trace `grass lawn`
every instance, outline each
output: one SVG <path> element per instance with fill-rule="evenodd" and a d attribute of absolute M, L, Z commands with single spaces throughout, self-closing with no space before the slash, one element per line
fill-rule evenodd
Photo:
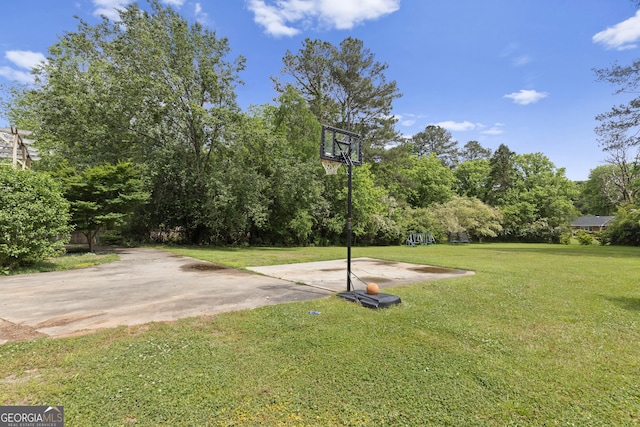
<path fill-rule="evenodd" d="M 371 425 L 500 426 L 511 425 L 640 426 L 640 248 L 546 245 L 488 244 L 455 246 L 353 248 L 353 255 L 476 270 L 476 275 L 414 284 L 388 290 L 402 298 L 403 304 L 376 312 L 335 297 L 137 327 L 123 327 L 80 337 L 17 342 L 0 345 L 0 405 L 64 405 L 66 426 L 232 426 L 259 425 L 304 426 Z M 170 249 L 176 252 L 236 267 L 344 258 L 345 248 Z"/>
<path fill-rule="evenodd" d="M 109 251 L 97 251 L 92 253 L 84 252 L 73 252 L 54 258 L 47 259 L 28 266 L 23 266 L 13 270 L 6 270 L 6 273 L 10 275 L 34 273 L 57 271 L 82 268 L 88 267 L 105 263 L 112 262 L 119 259 L 118 255 Z"/>

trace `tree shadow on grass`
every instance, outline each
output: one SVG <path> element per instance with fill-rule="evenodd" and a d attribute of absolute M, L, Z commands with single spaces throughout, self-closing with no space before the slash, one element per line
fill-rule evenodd
<path fill-rule="evenodd" d="M 629 310 L 640 311 L 640 298 L 618 297 L 605 297 L 605 299 L 614 303 L 624 309 Z"/>

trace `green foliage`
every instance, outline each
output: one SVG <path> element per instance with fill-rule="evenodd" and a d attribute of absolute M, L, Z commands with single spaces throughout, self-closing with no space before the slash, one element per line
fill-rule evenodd
<path fill-rule="evenodd" d="M 265 184 L 261 191 L 266 216 L 262 223 L 254 222 L 251 239 L 253 243 L 265 244 L 304 245 L 311 243 L 313 230 L 320 220 L 319 214 L 322 201 L 323 174 L 318 159 L 318 151 L 321 126 L 306 105 L 304 99 L 292 88 L 288 88 L 279 98 L 277 107 L 267 106 L 257 113 L 244 127 L 253 127 L 255 134 L 245 134 L 239 139 L 246 142 L 247 154 L 243 164 L 245 168 L 255 168 L 256 179 L 265 179 Z"/>
<path fill-rule="evenodd" d="M 300 92 L 319 122 L 358 133 L 363 137 L 363 155 L 366 160 L 370 160 L 380 153 L 385 145 L 397 135 L 392 125 L 398 120 L 392 114 L 392 101 L 401 96 L 395 81 L 388 82 L 384 74 L 389 65 L 375 61 L 375 55 L 358 39 L 347 37 L 337 47 L 326 41 L 306 39 L 303 43 L 303 47 L 295 54 L 288 50 L 283 58 L 284 67 L 281 74 L 291 78 L 291 82 L 284 82 L 274 79 L 278 92 L 284 92 L 288 85 L 292 85 Z"/>
<path fill-rule="evenodd" d="M 615 156 L 619 154 L 625 155 L 638 145 L 637 132 L 640 123 L 638 119 L 640 111 L 640 99 L 637 95 L 637 89 L 640 84 L 640 59 L 635 59 L 630 65 L 613 64 L 610 68 L 595 70 L 598 80 L 610 83 L 617 87 L 616 94 L 636 94 L 635 98 L 629 96 L 626 104 L 616 105 L 607 112 L 600 114 L 595 118 L 601 123 L 594 129 L 599 136 L 599 141 L 604 151 L 610 152 Z M 615 160 L 614 164 L 620 165 L 623 163 Z"/>
<path fill-rule="evenodd" d="M 401 210 L 401 221 L 399 221 L 404 231 L 403 238 L 406 239 L 409 234 L 414 232 L 423 233 L 427 232 L 431 233 L 437 241 L 442 241 L 447 239 L 447 230 L 435 216 L 433 209 L 427 208 L 413 208 L 408 206 Z"/>
<path fill-rule="evenodd" d="M 21 274 L 41 273 L 74 269 L 80 269 L 115 261 L 119 259 L 118 255 L 114 253 L 100 253 L 81 251 L 78 253 L 73 253 L 76 248 L 70 247 L 64 255 L 55 257 L 16 267 L 10 270 L 6 268 L 6 274 L 16 275 Z"/>
<path fill-rule="evenodd" d="M 578 200 L 578 206 L 583 214 L 598 215 L 610 215 L 614 213 L 616 205 L 620 203 L 622 199 L 617 188 L 614 170 L 616 166 L 610 165 L 603 165 L 595 168 L 590 171 L 589 178 L 582 185 Z"/>
<path fill-rule="evenodd" d="M 516 179 L 515 164 L 515 157 L 516 153 L 511 151 L 505 144 L 501 144 L 497 150 L 495 151 L 490 159 L 490 166 L 487 199 L 491 205 L 498 206 L 504 205 L 508 203 L 505 199 L 507 192 L 511 189 L 514 184 Z"/>
<path fill-rule="evenodd" d="M 38 139 L 48 141 L 48 148 L 79 170 L 104 164 L 133 161 L 143 169 L 151 197 L 149 208 L 138 216 L 146 229 L 182 229 L 191 241 L 201 241 L 225 226 L 230 233 L 238 233 L 238 217 L 232 216 L 228 224 L 222 215 L 243 205 L 243 187 L 237 184 L 248 176 L 226 167 L 227 163 L 240 169 L 231 157 L 244 149 L 232 147 L 239 114 L 235 98 L 235 85 L 239 84 L 238 74 L 244 67 L 244 58 L 228 59 L 230 48 L 226 38 L 220 38 L 197 23 L 191 25 L 170 7 L 163 7 L 158 0 L 150 0 L 150 11 L 143 11 L 133 2 L 119 10 L 119 20 L 104 19 L 94 26 L 81 21 L 76 32 L 68 32 L 51 48 L 47 63 L 36 71 L 37 85 L 24 93 L 24 106 L 36 119 Z M 240 181 L 228 183 L 225 174 L 227 170 Z M 89 211 L 95 207 L 87 204 L 82 209 Z M 247 216 L 259 217 L 259 212 Z"/>
<path fill-rule="evenodd" d="M 438 159 L 435 153 L 432 153 L 425 157 L 412 157 L 410 169 L 404 170 L 401 173 L 406 175 L 406 181 L 412 183 L 410 187 L 406 189 L 408 203 L 414 207 L 427 207 L 435 203 L 443 203 L 450 199 L 453 195 L 454 177 L 453 172 Z"/>
<path fill-rule="evenodd" d="M 406 205 L 409 198 L 416 186 L 412 175 L 407 171 L 415 166 L 415 157 L 410 151 L 410 146 L 407 144 L 399 144 L 385 150 L 380 157 L 380 161 L 371 163 L 371 169 L 375 176 L 376 184 L 385 188 L 391 197 L 392 197 L 402 206 Z"/>
<path fill-rule="evenodd" d="M 140 168 L 149 202 L 124 221 L 122 212 L 100 205 L 94 194 L 73 195 L 75 222 L 91 236 L 101 224 L 127 222 L 123 235 L 145 239 L 153 233 L 184 237 L 187 242 L 200 244 L 311 245 L 345 243 L 346 179 L 342 171 L 337 176 L 325 177 L 317 159 L 321 123 L 362 133 L 366 168 L 355 168 L 353 234 L 361 244 L 390 244 L 402 241 L 416 224 L 437 235 L 450 226 L 438 224 L 422 209 L 449 202 L 455 195 L 478 200 L 502 211 L 501 240 L 558 241 L 561 228 L 577 214 L 572 205 L 578 190 L 542 153 L 518 155 L 503 144 L 494 153 L 471 140 L 460 150 L 447 130 L 433 125 L 404 142 L 395 130 L 391 103 L 400 96 L 396 83 L 385 78 L 388 65 L 377 61 L 361 40 L 347 37 L 337 47 L 327 41 L 306 39 L 297 53 L 285 52 L 282 81 L 274 79 L 279 96 L 276 105 L 264 105 L 241 113 L 235 100 L 235 88 L 245 64 L 243 57 L 230 58 L 229 42 L 197 23 L 192 24 L 158 0 L 151 0 L 146 12 L 133 2 L 120 9 L 118 21 L 105 19 L 94 25 L 81 21 L 76 31 L 65 33 L 50 49 L 48 61 L 36 69 L 36 86 L 17 89 L 11 95 L 10 117 L 23 127 L 34 129 L 43 158 L 37 167 L 56 174 L 78 193 L 83 192 L 82 171 L 128 161 Z M 464 227 L 458 217 L 458 226 L 475 230 L 474 238 L 491 237 L 497 228 L 468 224 Z M 596 206 L 599 202 L 591 198 L 585 205 Z M 478 214 L 487 212 L 483 204 Z"/>
<path fill-rule="evenodd" d="M 69 240 L 69 204 L 63 197 L 54 180 L 44 174 L 26 170 L 16 170 L 4 165 L 0 165 L 0 266 L 3 270 L 34 262 L 57 255 L 64 250 L 63 245 Z"/>
<path fill-rule="evenodd" d="M 608 237 L 605 230 L 602 231 L 594 232 L 593 234 L 593 238 L 601 245 L 605 245 L 610 243 L 608 239 Z"/>
<path fill-rule="evenodd" d="M 475 159 L 462 162 L 454 169 L 456 194 L 472 198 L 477 198 L 481 200 L 487 200 L 487 196 L 489 189 L 489 177 L 491 169 L 490 162 L 486 159 Z"/>
<path fill-rule="evenodd" d="M 484 238 L 491 237 L 497 237 L 503 228 L 501 224 L 502 217 L 502 213 L 497 209 L 487 205 L 478 199 L 474 198 L 456 197 L 442 204 L 437 204 L 432 207 L 432 211 L 441 228 L 450 233 L 455 233 L 466 231 L 472 239 L 480 241 Z"/>
<path fill-rule="evenodd" d="M 129 220 L 134 212 L 147 202 L 149 195 L 143 191 L 143 185 L 139 172 L 132 163 L 119 163 L 115 165 L 105 164 L 88 168 L 76 175 L 71 175 L 65 179 L 65 196 L 71 205 L 72 221 L 75 225 L 77 230 L 82 232 L 88 238 L 90 251 L 92 249 L 93 241 L 98 231 L 105 226 L 110 228 L 122 226 Z"/>
<path fill-rule="evenodd" d="M 571 232 L 563 232 L 560 237 L 560 243 L 564 245 L 569 245 L 571 242 L 573 235 Z"/>
<path fill-rule="evenodd" d="M 588 232 L 584 230 L 578 230 L 576 233 L 576 237 L 580 245 L 589 245 L 593 244 L 593 236 Z"/>
<path fill-rule="evenodd" d="M 353 169 L 352 185 L 353 189 L 352 202 L 352 229 L 354 241 L 360 244 L 369 244 L 378 243 L 383 244 L 398 243 L 404 239 L 402 229 L 397 222 L 398 218 L 396 210 L 397 206 L 394 199 L 388 196 L 385 189 L 376 185 L 369 164 L 364 165 Z M 326 176 L 329 192 L 326 197 L 328 202 L 331 206 L 328 213 L 328 217 L 323 218 L 321 225 L 326 229 L 326 233 L 340 236 L 343 243 L 346 227 L 347 202 L 348 194 L 347 175 L 339 172 L 336 176 Z"/>
<path fill-rule="evenodd" d="M 518 155 L 511 152 L 508 162 L 505 157 L 493 163 L 495 165 L 509 164 L 508 180 L 504 179 L 502 184 L 494 188 L 494 194 L 488 198 L 496 201 L 504 216 L 504 227 L 503 238 L 513 241 L 558 243 L 563 227 L 579 215 L 573 203 L 578 194 L 577 186 L 565 176 L 564 168 L 558 168 L 545 156 L 541 153 L 537 153 Z M 495 152 L 506 156 L 506 148 Z M 507 172 L 503 171 L 498 175 L 502 176 Z"/>
<path fill-rule="evenodd" d="M 467 142 L 463 147 L 463 148 L 460 152 L 460 156 L 462 161 L 467 161 L 483 159 L 488 160 L 492 154 L 492 150 L 488 148 L 483 147 L 478 141 L 473 140 Z"/>
<path fill-rule="evenodd" d="M 417 133 L 409 139 L 408 143 L 413 153 L 420 157 L 427 157 L 433 154 L 447 167 L 452 168 L 458 163 L 460 154 L 457 141 L 455 141 L 449 131 L 439 126 L 429 125 L 422 131 Z"/>
<path fill-rule="evenodd" d="M 603 241 L 612 245 L 619 245 L 640 246 L 640 208 L 630 205 L 623 205 L 618 210 L 614 219 L 601 234 Z"/>

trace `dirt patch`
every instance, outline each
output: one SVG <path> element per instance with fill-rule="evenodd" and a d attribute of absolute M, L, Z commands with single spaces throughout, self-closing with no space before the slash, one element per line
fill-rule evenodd
<path fill-rule="evenodd" d="M 199 271 L 204 271 L 202 272 L 211 271 L 224 270 L 229 268 L 224 266 L 210 263 L 191 263 L 181 267 L 181 270 L 186 271 L 194 270 Z"/>
<path fill-rule="evenodd" d="M 441 267 L 425 266 L 417 267 L 411 269 L 417 272 L 423 273 L 442 274 L 463 274 L 463 271 L 447 268 Z"/>
<path fill-rule="evenodd" d="M 390 266 L 398 264 L 399 263 L 394 261 L 380 260 L 375 260 L 374 264 L 375 263 L 377 265 L 381 265 Z"/>
<path fill-rule="evenodd" d="M 49 319 L 40 323 L 36 325 L 36 329 L 45 328 L 64 326 L 75 322 L 83 320 L 100 316 L 107 313 L 93 313 L 89 314 L 70 316 L 62 316 Z"/>
<path fill-rule="evenodd" d="M 0 340 L 15 341 L 19 341 L 33 339 L 40 337 L 47 336 L 40 332 L 29 326 L 17 324 L 0 318 Z"/>
<path fill-rule="evenodd" d="M 30 370 L 26 370 L 22 376 L 18 376 L 14 374 L 12 374 L 7 377 L 0 379 L 0 383 L 13 384 L 26 382 L 30 380 L 40 378 L 40 376 L 37 369 L 32 369 Z"/>

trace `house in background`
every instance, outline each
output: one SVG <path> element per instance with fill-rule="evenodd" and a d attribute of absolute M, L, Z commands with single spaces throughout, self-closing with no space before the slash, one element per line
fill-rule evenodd
<path fill-rule="evenodd" d="M 607 226 L 614 218 L 614 216 L 582 216 L 577 219 L 570 224 L 573 231 L 584 230 L 591 233 L 598 232 L 604 230 Z"/>

